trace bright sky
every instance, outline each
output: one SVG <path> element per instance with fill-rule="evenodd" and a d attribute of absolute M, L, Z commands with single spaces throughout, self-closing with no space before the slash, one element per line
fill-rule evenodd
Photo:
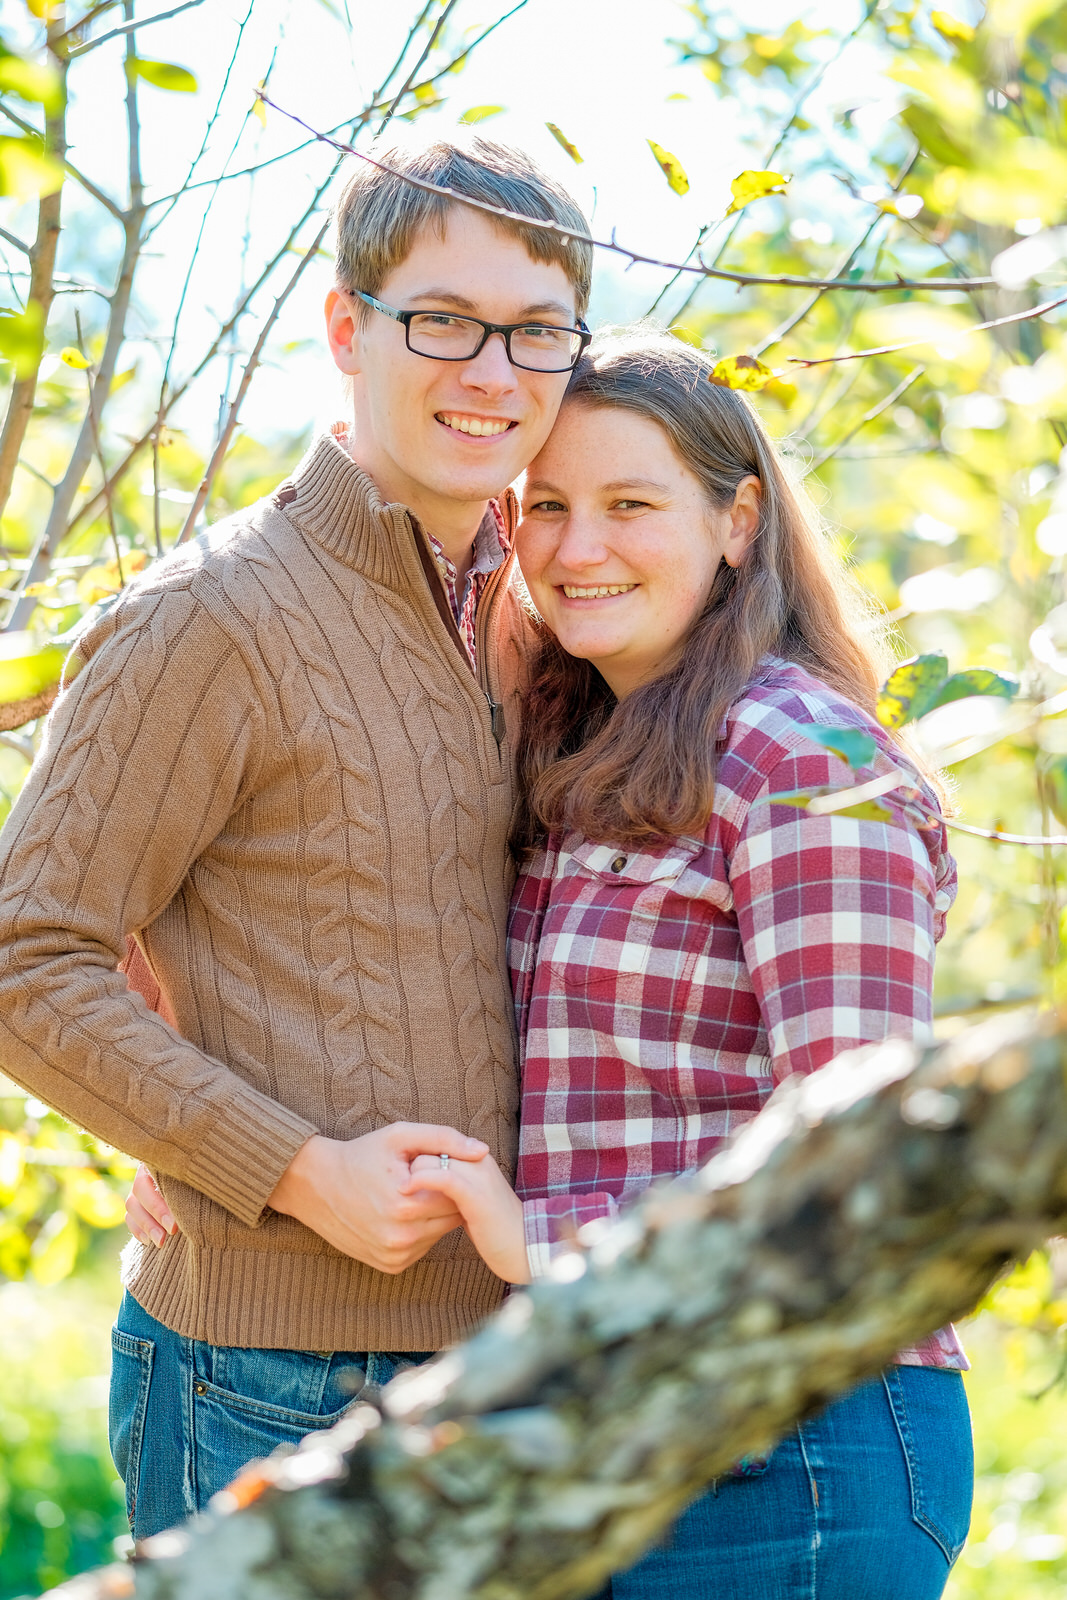
<path fill-rule="evenodd" d="M 446 79 L 447 106 L 420 119 L 417 128 L 448 133 L 468 108 L 492 103 L 506 109 L 480 126 L 486 135 L 523 146 L 569 187 L 594 218 L 594 233 L 667 258 L 685 255 L 701 224 L 726 209 L 730 179 L 759 153 L 742 141 L 757 128 L 743 106 L 720 105 L 698 67 L 681 65 L 669 40 L 692 35 L 692 18 L 678 0 L 527 0 L 527 4 L 474 53 L 464 73 Z M 231 97 L 211 136 L 202 176 L 214 176 L 231 149 L 256 85 L 269 70 L 272 97 L 320 129 L 336 125 L 363 105 L 395 54 L 414 9 L 402 0 L 348 0 L 351 32 L 337 20 L 346 0 L 256 0 L 231 77 Z M 305 206 L 311 182 L 327 172 L 331 154 L 320 147 L 270 168 L 254 181 L 239 177 L 223 187 L 208 219 L 200 260 L 183 311 L 175 376 L 183 376 L 232 307 L 242 277 L 241 248 L 247 229 L 249 274 Z M 195 97 L 142 87 L 145 176 L 150 197 L 178 188 L 204 133 L 249 0 L 206 0 L 204 5 L 141 33 L 141 56 L 178 63 L 196 73 L 201 89 Z M 245 426 L 258 436 L 326 422 L 341 412 L 340 386 L 320 344 L 321 302 L 330 282 L 330 262 L 311 263 L 283 316 L 242 413 Z M 120 41 L 102 47 L 73 71 L 72 159 L 118 196 L 122 194 L 125 141 Z M 144 317 L 131 319 L 131 335 L 169 331 L 207 190 L 182 202 L 155 237 L 138 283 Z M 652 268 L 632 268 L 600 252 L 592 324 L 638 316 L 649 307 L 665 276 Z M 66 260 L 67 270 L 103 282 L 118 241 L 118 227 L 68 184 L 66 203 L 84 216 L 78 261 Z M 777 32 L 799 15 L 812 24 L 851 25 L 856 0 L 818 0 L 806 6 L 779 0 L 750 0 L 738 10 L 746 23 Z M 876 96 L 880 91 L 868 49 L 861 43 L 830 71 L 813 104 L 825 108 Z M 265 129 L 249 118 L 229 170 L 237 171 L 301 142 L 301 131 L 271 111 Z M 218 362 L 178 417 L 202 445 L 208 444 L 226 374 Z M 648 148 L 650 137 L 678 155 L 692 186 L 684 198 L 671 193 Z M 462 0 L 456 19 L 472 38 L 499 13 L 489 0 Z M 546 130 L 545 121 L 557 122 L 585 158 L 577 167 Z M 254 315 L 241 324 L 232 383 L 259 327 Z M 142 344 L 139 377 L 158 383 L 159 357 Z M 138 12 L 167 11 L 169 0 L 138 0 Z M 272 284 L 285 282 L 284 265 Z"/>

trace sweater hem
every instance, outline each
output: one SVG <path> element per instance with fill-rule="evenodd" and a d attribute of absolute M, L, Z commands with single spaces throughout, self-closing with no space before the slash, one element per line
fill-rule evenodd
<path fill-rule="evenodd" d="M 160 1250 L 138 1247 L 125 1257 L 124 1285 L 142 1308 L 178 1335 L 221 1346 L 304 1350 L 414 1352 L 436 1351 L 463 1339 L 502 1303 L 507 1287 L 478 1259 L 422 1260 L 398 1275 L 388 1275 L 339 1254 L 307 1254 L 215 1248 L 191 1243 L 184 1235 L 176 1235 Z"/>

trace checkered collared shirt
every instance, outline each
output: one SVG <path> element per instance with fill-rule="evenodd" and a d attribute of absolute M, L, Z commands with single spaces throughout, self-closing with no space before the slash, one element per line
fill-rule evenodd
<path fill-rule="evenodd" d="M 720 737 L 713 816 L 704 835 L 636 849 L 595 842 L 573 832 L 553 837 L 524 864 L 513 898 L 508 941 L 522 1064 L 522 1111 L 517 1186 L 524 1208 L 530 1269 L 538 1277 L 584 1222 L 607 1217 L 655 1180 L 701 1166 L 733 1131 L 756 1115 L 776 1085 L 791 1074 L 812 1072 L 846 1049 L 892 1037 L 930 1038 L 934 947 L 957 888 L 943 825 L 923 827 L 889 795 L 896 823 L 812 815 L 796 807 L 766 804 L 768 794 L 850 781 L 845 764 L 795 727 L 798 722 L 857 727 L 876 736 L 875 775 L 901 764 L 900 753 L 856 707 L 792 664 L 769 658 L 725 720 Z M 967 1367 L 951 1327 L 896 1358 L 904 1364 Z"/>
<path fill-rule="evenodd" d="M 457 568 L 434 535 L 427 530 L 427 535 L 436 564 L 442 578 L 450 607 L 473 668 L 477 671 L 476 625 L 477 607 L 489 576 L 498 569 L 510 551 L 502 517 L 496 505 L 490 502 L 475 537 L 472 563 L 466 575 L 462 590 L 459 586 Z"/>

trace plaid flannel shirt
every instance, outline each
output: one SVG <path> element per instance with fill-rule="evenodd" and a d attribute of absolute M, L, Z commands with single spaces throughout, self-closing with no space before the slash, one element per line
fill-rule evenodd
<path fill-rule="evenodd" d="M 472 563 L 466 575 L 461 592 L 456 565 L 446 554 L 439 540 L 427 530 L 427 535 L 436 565 L 441 575 L 450 607 L 473 668 L 477 670 L 476 628 L 477 608 L 487 579 L 504 561 L 509 551 L 503 520 L 495 503 L 490 502 L 475 537 Z"/>
<path fill-rule="evenodd" d="M 513 896 L 508 949 L 520 1040 L 522 1103 L 517 1189 L 523 1200 L 530 1271 L 540 1277 L 583 1225 L 616 1214 L 620 1205 L 657 1180 L 701 1166 L 733 1131 L 756 1115 L 776 1085 L 791 1074 L 814 1072 L 844 1050 L 893 1036 L 926 1040 L 931 1032 L 934 947 L 957 889 L 943 825 L 922 826 L 892 793 L 884 798 L 899 820 L 894 823 L 812 815 L 793 806 L 766 804 L 769 794 L 851 781 L 845 763 L 804 734 L 797 722 L 853 727 L 875 735 L 879 750 L 865 778 L 901 764 L 900 752 L 858 708 L 794 665 L 769 657 L 724 721 L 720 734 L 713 814 L 704 835 L 634 848 L 592 841 L 574 832 L 552 837 L 524 864 Z M 967 1368 L 955 1331 L 948 1327 L 897 1357 L 900 1363 Z"/>

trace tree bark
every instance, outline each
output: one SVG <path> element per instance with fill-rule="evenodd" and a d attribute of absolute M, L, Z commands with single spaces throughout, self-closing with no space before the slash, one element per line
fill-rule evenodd
<path fill-rule="evenodd" d="M 555 1280 L 515 1296 L 471 1341 L 390 1384 L 380 1411 L 359 1403 L 331 1433 L 314 1435 L 294 1454 L 253 1464 L 195 1525 L 145 1542 L 139 1561 L 74 1580 L 54 1593 L 71 1600 L 513 1600 L 578 1600 L 639 1555 L 706 1483 L 746 1452 L 759 1451 L 841 1391 L 881 1370 L 901 1347 L 970 1309 L 1002 1267 L 1067 1225 L 1067 1041 L 1058 1018 L 997 1018 L 925 1053 L 899 1041 L 848 1054 L 806 1080 L 784 1084 L 758 1118 L 698 1174 L 650 1192 L 618 1222 L 562 1259 Z"/>

